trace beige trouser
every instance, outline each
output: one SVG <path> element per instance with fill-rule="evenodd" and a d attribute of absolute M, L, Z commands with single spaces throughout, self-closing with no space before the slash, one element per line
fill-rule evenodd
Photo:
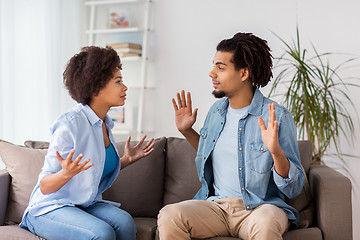
<path fill-rule="evenodd" d="M 268 204 L 261 205 L 253 210 L 247 211 L 245 209 L 242 198 L 235 197 L 220 199 L 214 201 L 190 200 L 165 206 L 160 212 L 158 218 L 158 225 L 160 240 L 182 240 L 196 238 L 200 239 L 219 236 L 226 237 L 236 237 L 247 240 L 247 239 L 272 240 L 282 239 L 282 235 L 289 228 L 289 222 L 286 213 L 281 209 L 274 205 Z"/>

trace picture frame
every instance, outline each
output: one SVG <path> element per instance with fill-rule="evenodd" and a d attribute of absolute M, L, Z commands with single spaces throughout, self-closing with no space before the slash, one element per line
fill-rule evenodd
<path fill-rule="evenodd" d="M 110 118 L 114 123 L 114 127 L 112 130 L 113 134 L 116 134 L 124 131 L 125 130 L 132 130 L 133 126 L 132 115 L 132 107 L 130 106 L 121 106 L 117 107 L 114 107 L 110 108 L 109 112 L 107 113 Z"/>

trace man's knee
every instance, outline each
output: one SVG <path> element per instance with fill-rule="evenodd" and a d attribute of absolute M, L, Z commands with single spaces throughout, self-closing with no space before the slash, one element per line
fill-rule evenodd
<path fill-rule="evenodd" d="M 158 219 L 159 223 L 173 222 L 174 220 L 174 218 L 178 217 L 179 213 L 180 211 L 181 213 L 181 205 L 180 207 L 178 203 L 174 203 L 176 204 L 171 204 L 167 205 L 161 209 L 158 215 Z"/>
<path fill-rule="evenodd" d="M 158 218 L 159 225 L 164 224 L 170 224 L 174 223 L 177 225 L 181 224 L 187 221 L 193 211 L 191 209 L 192 205 L 190 201 L 187 201 L 183 202 L 172 204 L 167 205 L 161 209 L 159 213 Z"/>
<path fill-rule="evenodd" d="M 252 218 L 249 224 L 250 226 L 249 231 L 250 229 L 250 235 L 255 235 L 260 233 L 266 235 L 277 235 L 281 236 L 286 230 L 288 226 L 288 219 L 286 213 L 281 209 L 273 205 L 267 204 L 261 206 L 261 211 L 258 212 L 255 217 Z"/>

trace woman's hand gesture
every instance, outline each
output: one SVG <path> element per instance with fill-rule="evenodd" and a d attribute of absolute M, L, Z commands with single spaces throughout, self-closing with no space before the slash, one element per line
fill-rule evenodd
<path fill-rule="evenodd" d="M 124 149 L 124 154 L 122 158 L 121 159 L 121 168 L 123 168 L 135 162 L 144 157 L 148 156 L 154 149 L 153 147 L 155 143 L 153 138 L 148 141 L 143 147 L 142 145 L 143 143 L 146 138 L 145 134 L 135 147 L 130 147 L 130 143 L 131 137 L 129 136 L 126 142 Z"/>
<path fill-rule="evenodd" d="M 79 154 L 77 158 L 73 161 L 71 160 L 76 150 L 71 150 L 66 159 L 62 158 L 58 151 L 56 151 L 56 156 L 62 168 L 61 170 L 55 173 L 46 175 L 42 179 L 40 185 L 40 190 L 44 195 L 53 193 L 57 191 L 61 188 L 73 177 L 79 173 L 88 169 L 94 165 L 92 164 L 87 165 L 91 159 L 87 159 L 81 163 L 80 162 L 83 157 L 83 154 Z"/>
<path fill-rule="evenodd" d="M 61 172 L 62 171 L 65 177 L 70 179 L 71 178 L 76 175 L 82 171 L 86 170 L 93 166 L 93 164 L 86 165 L 89 163 L 90 159 L 87 159 L 81 163 L 80 162 L 84 155 L 82 153 L 78 155 L 76 159 L 72 162 L 72 158 L 75 152 L 75 150 L 74 149 L 70 151 L 70 152 L 66 158 L 67 159 L 62 158 L 58 151 L 56 151 L 56 156 L 62 168 Z"/>

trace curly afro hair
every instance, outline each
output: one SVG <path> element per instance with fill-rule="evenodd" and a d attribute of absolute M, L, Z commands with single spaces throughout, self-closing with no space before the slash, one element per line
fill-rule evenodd
<path fill-rule="evenodd" d="M 232 39 L 225 39 L 220 42 L 217 46 L 216 50 L 218 51 L 234 53 L 231 61 L 234 65 L 237 71 L 243 68 L 248 68 L 249 72 L 249 80 L 253 86 L 260 87 L 266 86 L 273 76 L 272 73 L 272 56 L 270 52 L 271 51 L 266 41 L 256 36 L 251 33 L 243 33 L 239 32 L 234 35 Z"/>
<path fill-rule="evenodd" d="M 105 87 L 108 82 L 115 75 L 113 75 L 116 69 L 122 69 L 120 59 L 115 50 L 110 47 L 105 48 L 94 46 L 81 48 L 81 52 L 73 56 L 69 61 L 63 74 L 63 81 L 71 97 L 76 101 L 85 105 L 90 103 L 93 96 L 98 94 L 101 89 Z"/>

